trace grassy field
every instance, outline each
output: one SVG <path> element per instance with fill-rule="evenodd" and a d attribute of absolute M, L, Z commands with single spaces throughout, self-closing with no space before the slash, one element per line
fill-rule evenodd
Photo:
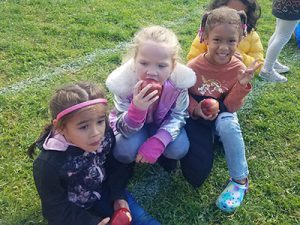
<path fill-rule="evenodd" d="M 179 38 L 183 50 L 182 54 L 183 62 L 198 28 L 200 17 L 206 4 L 204 0 L 137 1 L 129 0 L 114 1 L 96 0 L 75 1 L 59 0 L 46 1 L 42 0 L 13 0 L 0 2 L 0 221 L 0 225 L 13 225 L 46 224 L 41 215 L 40 202 L 32 179 L 32 161 L 26 156 L 26 148 L 36 139 L 44 125 L 49 122 L 48 109 L 48 102 L 54 89 L 62 84 L 80 80 L 87 80 L 103 84 L 109 72 L 119 65 L 126 46 L 135 32 L 141 27 L 153 24 L 165 25 L 175 31 Z M 143 206 L 164 225 L 233 224 L 300 224 L 300 218 L 300 99 L 300 52 L 293 38 L 284 49 L 280 56 L 280 60 L 291 67 L 291 71 L 287 75 L 289 81 L 284 84 L 274 84 L 262 82 L 257 78 L 253 81 L 254 89 L 243 108 L 239 113 L 240 122 L 243 129 L 250 172 L 250 190 L 242 206 L 233 214 L 222 213 L 215 205 L 215 201 L 229 176 L 222 151 L 216 151 L 216 158 L 213 171 L 206 183 L 200 188 L 194 189 L 185 182 L 180 172 L 169 175 L 158 166 L 138 166 L 137 171 L 129 187 Z M 259 22 L 258 30 L 265 48 L 275 26 L 275 19 L 271 14 L 271 1 L 260 1 L 262 8 L 262 17 Z"/>

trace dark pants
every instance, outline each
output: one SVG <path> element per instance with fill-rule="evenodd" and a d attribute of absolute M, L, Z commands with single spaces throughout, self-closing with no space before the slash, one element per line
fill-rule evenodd
<path fill-rule="evenodd" d="M 195 187 L 201 186 L 206 179 L 210 173 L 213 165 L 213 126 L 213 122 L 203 120 L 203 119 L 194 120 L 190 117 L 187 121 L 185 128 L 190 142 L 190 147 L 188 153 L 181 160 L 181 168 L 183 175 L 188 182 Z"/>

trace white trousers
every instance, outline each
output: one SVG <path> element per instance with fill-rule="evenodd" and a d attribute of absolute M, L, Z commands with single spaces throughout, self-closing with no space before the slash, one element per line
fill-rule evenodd
<path fill-rule="evenodd" d="M 286 44 L 290 39 L 295 28 L 299 20 L 284 20 L 277 18 L 276 19 L 276 26 L 275 30 L 268 43 L 268 48 L 266 54 L 266 56 L 263 69 L 265 71 L 270 71 L 273 69 L 275 61 L 276 61 L 281 51 Z"/>

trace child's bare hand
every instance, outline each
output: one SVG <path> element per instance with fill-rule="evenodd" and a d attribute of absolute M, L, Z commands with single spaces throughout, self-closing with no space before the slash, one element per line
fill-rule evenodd
<path fill-rule="evenodd" d="M 146 92 L 152 87 L 152 84 L 148 84 L 147 86 L 142 89 L 142 85 L 143 81 L 141 80 L 135 85 L 133 95 L 133 102 L 136 107 L 142 110 L 147 110 L 151 104 L 152 105 L 159 97 L 160 96 L 154 96 L 159 92 L 156 90 L 154 91 L 147 95 L 146 96 Z"/>
<path fill-rule="evenodd" d="M 242 71 L 241 70 L 238 76 L 239 83 L 243 86 L 246 86 L 251 80 L 254 76 L 255 71 L 262 65 L 262 63 L 258 63 L 256 59 L 246 70 Z"/>
<path fill-rule="evenodd" d="M 121 208 L 125 208 L 129 210 L 129 206 L 127 201 L 123 199 L 118 199 L 114 201 L 114 209 L 115 211 Z"/>
<path fill-rule="evenodd" d="M 203 119 L 212 121 L 212 119 L 213 121 L 216 117 L 217 119 L 218 113 L 214 114 L 215 115 L 210 115 L 208 116 L 203 113 L 201 106 L 201 102 L 199 102 L 197 106 L 194 110 L 194 113 L 193 111 L 194 116 L 198 117 L 202 117 Z"/>
<path fill-rule="evenodd" d="M 99 223 L 97 224 L 100 225 L 107 225 L 110 219 L 111 218 L 107 217 L 105 218 Z"/>
<path fill-rule="evenodd" d="M 143 157 L 143 156 L 138 153 L 135 160 L 136 163 L 150 163 L 144 158 Z"/>

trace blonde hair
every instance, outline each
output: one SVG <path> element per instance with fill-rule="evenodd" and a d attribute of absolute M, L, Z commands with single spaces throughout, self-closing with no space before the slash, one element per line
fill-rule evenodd
<path fill-rule="evenodd" d="M 203 35 L 205 37 L 209 37 L 209 32 L 216 26 L 222 24 L 229 24 L 236 25 L 237 28 L 239 33 L 239 37 L 240 39 L 247 34 L 247 29 L 246 25 L 247 21 L 247 17 L 244 11 L 237 11 L 233 9 L 226 7 L 221 7 L 205 13 L 202 19 L 200 30 L 200 39 L 203 39 Z"/>
<path fill-rule="evenodd" d="M 180 45 L 177 37 L 175 33 L 169 29 L 161 26 L 156 25 L 148 27 L 144 28 L 143 28 L 135 34 L 131 44 L 131 46 L 128 53 L 125 58 L 125 60 L 129 59 L 130 58 L 136 58 L 140 45 L 147 41 L 153 41 L 153 42 L 166 44 L 171 50 L 171 54 L 173 62 L 179 61 L 180 59 L 181 46 Z"/>

